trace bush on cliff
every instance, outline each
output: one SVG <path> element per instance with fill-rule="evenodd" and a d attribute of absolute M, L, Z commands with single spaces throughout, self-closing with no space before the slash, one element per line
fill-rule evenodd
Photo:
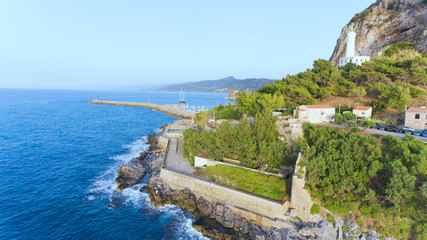
<path fill-rule="evenodd" d="M 409 105 L 413 103 L 413 99 L 426 95 L 427 73 L 427 56 L 419 53 L 412 49 L 414 45 L 404 42 L 398 42 L 386 50 L 385 56 L 374 58 L 370 62 L 366 62 L 361 66 L 348 65 L 340 69 L 333 67 L 329 61 L 321 59 L 314 61 L 313 68 L 301 73 L 294 75 L 289 75 L 281 80 L 265 85 L 256 92 L 259 93 L 251 97 L 246 96 L 242 99 L 238 99 L 238 104 L 243 107 L 244 112 L 252 113 L 262 108 L 261 105 L 257 99 L 262 98 L 262 94 L 268 94 L 277 98 L 282 98 L 285 102 L 285 106 L 307 104 L 314 104 L 316 99 L 321 99 L 333 96 L 352 97 L 362 98 L 366 95 L 376 101 L 383 104 L 374 110 L 380 111 L 389 108 L 403 109 L 405 105 Z"/>
<path fill-rule="evenodd" d="M 282 164 L 289 164 L 284 153 L 286 145 L 286 143 L 279 140 L 276 134 L 276 127 L 275 123 L 276 119 L 272 117 L 270 112 L 264 111 L 255 115 L 255 121 L 252 127 L 247 120 L 243 119 L 235 126 L 228 122 L 226 122 L 220 125 L 217 132 L 204 130 L 198 131 L 193 129 L 189 129 L 184 132 L 184 157 L 194 161 L 194 157 L 199 155 L 219 160 L 226 158 L 237 160 L 244 165 L 253 168 L 265 167 L 266 166 L 270 169 L 276 168 Z"/>
<path fill-rule="evenodd" d="M 427 149 L 426 144 L 409 137 L 403 140 L 390 135 L 378 138 L 358 132 L 354 132 L 328 127 L 318 127 L 307 123 L 303 125 L 305 137 L 310 148 L 303 154 L 308 158 L 307 169 L 307 183 L 310 187 L 313 194 L 321 196 L 322 204 L 334 213 L 342 215 L 348 215 L 350 211 L 355 212 L 359 208 L 362 214 L 375 220 L 385 216 L 380 223 L 385 231 L 392 232 L 394 237 L 420 236 L 426 233 L 423 227 L 427 226 L 427 200 L 423 195 L 423 184 L 427 179 Z M 397 219 L 408 219 L 405 224 L 410 226 L 410 230 L 405 230 L 396 223 Z"/>

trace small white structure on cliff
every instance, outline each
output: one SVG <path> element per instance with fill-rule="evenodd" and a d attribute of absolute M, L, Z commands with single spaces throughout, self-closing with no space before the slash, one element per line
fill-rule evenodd
<path fill-rule="evenodd" d="M 340 67 L 342 67 L 349 63 L 352 63 L 360 66 L 362 63 L 370 60 L 370 56 L 355 56 L 355 46 L 356 34 L 353 30 L 353 28 L 351 28 L 347 35 L 346 53 L 345 57 L 340 59 L 339 66 Z"/>
<path fill-rule="evenodd" d="M 331 106 L 327 105 L 303 105 L 299 107 L 298 119 L 302 121 L 307 121 L 313 123 L 324 123 L 332 121 L 332 120 L 333 115 L 335 115 L 335 108 Z"/>

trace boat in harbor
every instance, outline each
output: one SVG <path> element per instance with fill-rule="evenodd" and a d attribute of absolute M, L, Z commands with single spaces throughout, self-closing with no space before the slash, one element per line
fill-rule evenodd
<path fill-rule="evenodd" d="M 179 97 L 179 103 L 186 103 L 186 102 L 184 98 L 184 93 L 181 87 L 180 99 Z"/>

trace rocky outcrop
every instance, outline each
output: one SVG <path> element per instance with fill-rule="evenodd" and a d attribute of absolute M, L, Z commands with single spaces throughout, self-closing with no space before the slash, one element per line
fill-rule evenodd
<path fill-rule="evenodd" d="M 119 171 L 118 176 L 115 180 L 116 184 L 118 185 L 117 188 L 120 191 L 137 184 L 141 182 L 145 175 L 146 175 L 148 167 L 147 161 L 144 159 L 139 158 L 135 158 L 121 166 Z"/>
<path fill-rule="evenodd" d="M 240 96 L 239 95 L 238 91 L 234 91 L 230 93 L 229 96 L 228 96 L 223 99 L 228 100 L 238 100 L 236 99 Z"/>
<path fill-rule="evenodd" d="M 159 155 L 152 152 L 158 150 L 158 142 L 159 136 L 156 134 L 151 134 L 147 136 L 147 144 L 149 144 L 148 150 L 140 154 L 138 158 L 131 159 L 129 162 L 125 163 L 121 166 L 119 171 L 118 176 L 115 180 L 118 190 L 121 191 L 127 188 L 135 185 L 141 182 L 144 177 L 145 177 L 146 173 L 150 171 L 150 166 L 153 159 Z"/>
<path fill-rule="evenodd" d="M 343 28 L 333 53 L 330 60 L 337 67 L 340 59 L 345 56 L 346 44 L 346 35 L 352 27 L 356 33 L 356 45 L 355 54 L 361 56 L 368 56 L 375 57 L 381 55 L 387 47 L 389 45 L 399 40 L 413 43 L 416 50 L 423 51 L 427 51 L 427 2 L 424 0 L 379 0 L 362 12 L 358 14 Z"/>

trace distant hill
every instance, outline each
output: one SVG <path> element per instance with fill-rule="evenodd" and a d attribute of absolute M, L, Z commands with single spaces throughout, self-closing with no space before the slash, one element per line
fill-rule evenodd
<path fill-rule="evenodd" d="M 186 92 L 206 92 L 229 93 L 235 91 L 239 92 L 243 90 L 248 89 L 252 92 L 254 92 L 266 84 L 271 83 L 277 80 L 273 80 L 264 78 L 259 78 L 237 79 L 232 76 L 228 76 L 228 77 L 216 80 L 207 80 L 196 82 L 192 82 L 179 84 L 160 88 L 154 90 L 161 91 L 180 91 L 181 89 Z"/>

